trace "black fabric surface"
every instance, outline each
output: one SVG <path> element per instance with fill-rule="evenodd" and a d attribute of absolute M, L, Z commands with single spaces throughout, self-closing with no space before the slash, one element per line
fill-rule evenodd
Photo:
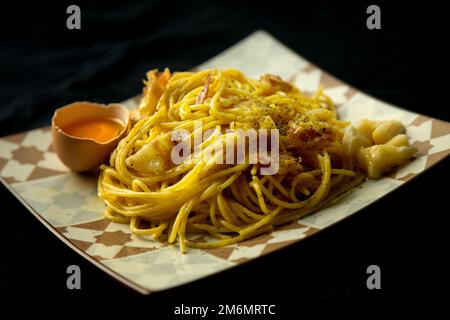
<path fill-rule="evenodd" d="M 379 3 L 382 14 L 382 30 L 367 30 L 366 23 L 368 2 L 350 5 L 336 2 L 244 2 L 186 1 L 141 1 L 129 2 L 103 1 L 76 2 L 82 11 L 82 29 L 69 31 L 65 26 L 67 2 L 35 5 L 11 4 L 1 9 L 0 92 L 0 136 L 48 125 L 53 111 L 60 106 L 76 100 L 118 102 L 140 93 L 144 74 L 148 69 L 169 67 L 173 70 L 189 69 L 227 48 L 257 29 L 264 29 L 309 60 L 359 89 L 385 101 L 450 122 L 448 95 L 448 43 L 450 30 L 447 12 L 442 4 L 406 2 L 397 4 Z M 341 300 L 419 299 L 438 296 L 439 288 L 446 288 L 447 225 L 442 222 L 449 211 L 448 204 L 449 158 L 399 190 L 337 225 L 297 244 L 242 266 L 190 284 L 143 298 L 113 280 L 73 252 L 49 232 L 2 186 L 0 190 L 0 243 L 2 247 L 0 262 L 0 294 L 18 293 L 33 296 L 100 296 L 131 297 L 144 300 L 162 315 L 173 313 L 173 305 L 181 303 L 278 303 L 282 317 L 299 307 L 297 301 L 324 299 Z M 366 267 L 371 264 L 380 265 L 382 272 L 382 290 L 369 292 L 366 287 Z M 82 290 L 69 291 L 66 287 L 66 266 L 78 264 L 82 271 Z"/>

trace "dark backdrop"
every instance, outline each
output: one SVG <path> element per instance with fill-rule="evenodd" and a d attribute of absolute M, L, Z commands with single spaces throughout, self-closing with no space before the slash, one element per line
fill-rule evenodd
<path fill-rule="evenodd" d="M 0 136 L 47 125 L 54 109 L 75 100 L 110 102 L 120 101 L 141 92 L 141 80 L 148 69 L 169 67 L 173 70 L 189 69 L 227 48 L 253 31 L 262 28 L 311 61 L 352 85 L 378 98 L 414 111 L 450 121 L 448 98 L 448 55 L 449 25 L 446 8 L 439 4 L 407 2 L 395 5 L 377 2 L 381 8 L 383 29 L 370 31 L 365 27 L 367 2 L 349 5 L 341 2 L 301 1 L 236 2 L 196 1 L 142 1 L 119 2 L 113 1 L 72 2 L 81 6 L 82 30 L 66 30 L 66 8 L 70 3 L 32 5 L 23 3 L 3 5 L 1 9 L 0 92 Z M 18 203 L 4 187 L 0 187 L 0 242 L 2 248 L 0 262 L 0 290 L 2 294 L 18 293 L 33 296 L 92 296 L 130 297 L 147 300 L 147 306 L 167 316 L 176 303 L 278 303 L 282 314 L 303 309 L 302 301 L 322 299 L 344 300 L 366 299 L 370 302 L 382 299 L 419 299 L 436 296 L 447 284 L 447 225 L 442 221 L 449 212 L 448 204 L 449 158 L 409 184 L 370 207 L 333 227 L 288 248 L 229 271 L 174 289 L 145 297 L 139 297 L 86 262 L 52 235 Z M 82 269 L 82 291 L 66 290 L 66 266 L 77 263 Z M 382 291 L 366 290 L 366 267 L 378 263 L 382 272 Z"/>

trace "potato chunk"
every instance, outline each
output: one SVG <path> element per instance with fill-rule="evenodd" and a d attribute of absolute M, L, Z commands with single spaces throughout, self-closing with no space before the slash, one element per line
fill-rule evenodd
<path fill-rule="evenodd" d="M 360 149 L 358 156 L 358 163 L 367 173 L 369 178 L 376 179 L 395 166 L 403 164 L 417 151 L 414 147 L 408 146 L 398 146 L 390 144 L 382 144 Z"/>
<path fill-rule="evenodd" d="M 409 146 L 409 144 L 408 137 L 404 134 L 400 134 L 394 137 L 385 144 L 391 145 L 398 146 Z"/>
<path fill-rule="evenodd" d="M 391 121 L 386 121 L 381 123 L 373 130 L 372 135 L 372 140 L 373 140 L 375 144 L 383 144 L 387 142 L 396 136 L 405 132 L 405 128 L 401 122 L 394 120 L 389 120 Z"/>
<path fill-rule="evenodd" d="M 395 120 L 383 121 L 375 121 L 363 119 L 354 127 L 348 128 L 342 140 L 343 148 L 345 155 L 349 156 L 356 160 L 359 166 L 366 171 L 369 178 L 376 179 L 393 167 L 404 164 L 417 150 L 409 145 L 408 137 L 404 134 L 405 128 L 401 122 Z"/>
<path fill-rule="evenodd" d="M 363 147 L 367 147 L 373 144 L 370 137 L 366 135 L 362 134 L 356 129 L 354 127 L 350 127 L 345 133 L 342 141 L 345 155 L 353 157 L 356 156 L 359 150 Z"/>

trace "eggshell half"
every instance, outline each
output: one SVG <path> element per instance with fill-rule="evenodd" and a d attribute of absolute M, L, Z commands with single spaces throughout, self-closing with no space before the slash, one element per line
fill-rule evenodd
<path fill-rule="evenodd" d="M 100 164 L 105 163 L 120 140 L 126 135 L 129 119 L 129 112 L 122 104 L 111 104 L 107 105 L 89 102 L 74 102 L 56 110 L 52 119 L 52 141 L 55 152 L 63 163 L 72 170 L 78 172 L 91 170 L 97 168 Z M 103 118 L 114 118 L 123 122 L 123 128 L 117 136 L 108 141 L 101 143 L 89 138 L 81 138 L 72 136 L 64 132 L 61 128 L 73 122 L 83 121 Z"/>

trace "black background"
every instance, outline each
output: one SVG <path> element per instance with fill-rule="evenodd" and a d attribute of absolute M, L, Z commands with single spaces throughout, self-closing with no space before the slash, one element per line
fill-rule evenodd
<path fill-rule="evenodd" d="M 366 25 L 368 2 L 351 3 L 314 1 L 220 2 L 210 1 L 140 1 L 97 1 L 32 5 L 23 3 L 5 5 L 1 8 L 0 93 L 0 136 L 48 125 L 54 109 L 75 100 L 118 102 L 141 92 L 141 80 L 148 69 L 169 67 L 173 70 L 187 70 L 227 48 L 257 29 L 264 29 L 309 60 L 359 89 L 383 100 L 417 112 L 450 121 L 448 90 L 449 53 L 447 49 L 450 31 L 449 14 L 443 4 L 406 2 L 394 4 L 374 1 L 381 7 L 382 30 L 367 30 Z M 439 292 L 447 286 L 448 225 L 442 222 L 449 213 L 448 202 L 449 158 L 399 190 L 337 225 L 295 245 L 242 266 L 190 284 L 146 297 L 142 297 L 116 282 L 73 252 L 49 232 L 2 186 L 0 190 L 0 242 L 2 247 L 0 261 L 0 293 L 7 295 L 20 294 L 29 297 L 108 297 L 115 299 L 145 300 L 148 308 L 168 317 L 176 304 L 234 303 L 238 304 L 261 303 L 278 304 L 281 319 L 291 312 L 305 308 L 304 300 L 360 300 L 373 301 L 433 298 L 443 297 Z M 380 265 L 382 273 L 382 290 L 369 291 L 366 287 L 366 267 L 372 264 Z M 81 7 L 83 29 L 70 31 L 66 27 L 66 7 L 74 3 Z M 66 288 L 66 266 L 78 264 L 82 271 L 82 289 L 71 291 Z"/>

